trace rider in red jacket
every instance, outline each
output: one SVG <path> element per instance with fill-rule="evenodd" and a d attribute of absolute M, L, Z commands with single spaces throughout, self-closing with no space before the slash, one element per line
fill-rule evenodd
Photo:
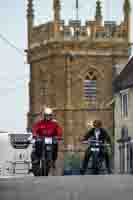
<path fill-rule="evenodd" d="M 52 114 L 44 114 L 44 118 L 45 119 L 41 120 L 35 124 L 33 126 L 32 130 L 33 138 L 36 138 L 37 136 L 41 137 L 45 135 L 45 136 L 49 137 L 56 136 L 58 137 L 58 139 L 62 138 L 62 129 L 56 121 L 52 119 Z M 46 110 L 46 111 L 50 111 L 48 107 Z"/>
<path fill-rule="evenodd" d="M 42 111 L 42 115 L 43 119 L 35 123 L 32 128 L 32 134 L 34 139 L 39 138 L 37 137 L 41 137 L 45 135 L 45 136 L 50 137 L 57 136 L 57 137 L 59 141 L 62 137 L 62 129 L 58 123 L 53 118 L 53 112 L 51 108 L 47 107 L 43 107 Z M 53 158 L 54 164 L 57 159 L 58 153 L 58 144 L 56 144 L 57 145 L 54 145 Z M 36 153 L 34 152 L 33 151 L 31 156 L 32 162 L 36 161 L 37 157 Z"/>

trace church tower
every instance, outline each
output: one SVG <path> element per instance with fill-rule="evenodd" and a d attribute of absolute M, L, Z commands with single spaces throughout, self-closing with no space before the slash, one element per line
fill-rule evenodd
<path fill-rule="evenodd" d="M 56 118 L 62 126 L 66 145 L 73 143 L 76 147 L 79 136 L 85 133 L 88 127 L 88 123 L 96 119 L 101 119 L 103 122 L 103 126 L 108 129 L 111 136 L 113 133 L 113 107 L 109 103 L 113 97 L 113 93 L 112 82 L 114 78 L 114 69 L 118 66 L 122 66 L 126 64 L 129 58 L 129 44 L 127 40 L 129 41 L 130 23 L 130 4 L 129 0 L 124 0 L 124 20 L 119 24 L 113 21 L 104 21 L 101 9 L 102 7 L 100 0 L 96 0 L 96 12 L 93 20 L 87 20 L 83 25 L 80 20 L 69 20 L 67 25 L 63 19 L 62 21 L 60 16 L 61 8 L 61 0 L 53 0 L 53 19 L 45 24 L 35 25 L 34 24 L 33 0 L 27 0 L 28 2 L 27 18 L 28 26 L 28 43 L 27 56 L 30 67 L 29 98 L 28 129 L 29 131 L 33 124 L 40 116 L 40 109 L 43 104 L 50 106 L 54 109 Z M 77 29 L 78 31 L 78 38 L 77 35 Z"/>

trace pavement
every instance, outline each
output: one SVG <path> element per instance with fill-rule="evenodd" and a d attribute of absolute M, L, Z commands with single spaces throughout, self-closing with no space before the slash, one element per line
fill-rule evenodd
<path fill-rule="evenodd" d="M 0 200 L 50 200 L 54 199 L 59 200 L 113 200 L 111 199 L 118 200 L 133 200 L 133 179 L 132 175 L 90 175 L 86 176 L 66 176 L 32 177 L 34 176 L 28 177 L 0 177 Z"/>

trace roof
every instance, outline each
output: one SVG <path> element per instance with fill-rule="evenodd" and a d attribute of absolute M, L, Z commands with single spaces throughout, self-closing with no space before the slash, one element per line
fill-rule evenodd
<path fill-rule="evenodd" d="M 119 92 L 120 90 L 127 89 L 131 87 L 133 87 L 133 57 L 131 57 L 131 58 L 127 64 L 121 72 L 114 81 L 114 90 L 115 92 Z"/>

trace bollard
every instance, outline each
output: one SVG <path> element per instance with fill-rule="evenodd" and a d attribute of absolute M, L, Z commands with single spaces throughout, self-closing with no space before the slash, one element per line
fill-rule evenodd
<path fill-rule="evenodd" d="M 126 151 L 127 155 L 127 173 L 130 174 L 131 168 L 131 151 L 130 153 L 131 145 L 129 141 L 126 145 L 126 147 L 127 153 Z"/>
<path fill-rule="evenodd" d="M 120 158 L 120 173 L 123 174 L 125 173 L 125 144 L 123 142 L 119 144 L 119 148 Z"/>
<path fill-rule="evenodd" d="M 133 141 L 131 141 L 130 144 L 130 173 L 133 174 Z"/>

